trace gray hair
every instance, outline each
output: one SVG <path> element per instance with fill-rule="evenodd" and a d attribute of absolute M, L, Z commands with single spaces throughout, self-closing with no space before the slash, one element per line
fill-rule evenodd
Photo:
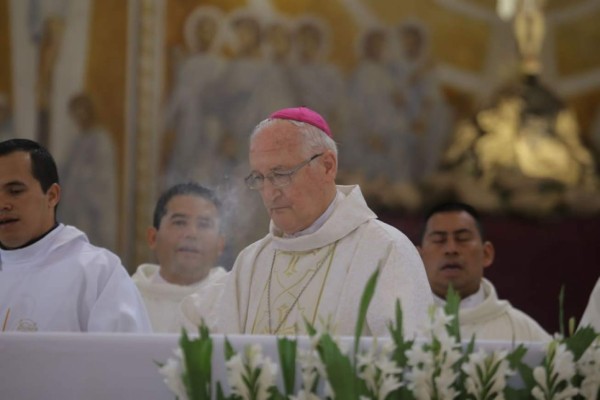
<path fill-rule="evenodd" d="M 303 151 L 306 157 L 310 157 L 314 152 L 319 152 L 329 150 L 335 154 L 337 163 L 338 151 L 336 142 L 323 131 L 320 129 L 308 123 L 298 121 L 275 118 L 267 118 L 259 123 L 252 132 L 250 138 L 250 143 L 260 131 L 278 121 L 282 121 L 290 123 L 299 128 L 299 132 L 302 136 L 302 142 L 304 147 Z"/>

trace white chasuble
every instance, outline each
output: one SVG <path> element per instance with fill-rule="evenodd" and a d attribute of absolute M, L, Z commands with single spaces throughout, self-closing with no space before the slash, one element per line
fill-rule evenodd
<path fill-rule="evenodd" d="M 317 321 L 317 313 L 322 297 L 324 287 L 328 278 L 337 241 L 329 245 L 318 249 L 306 251 L 291 251 L 275 250 L 270 273 L 261 295 L 257 312 L 252 325 L 251 334 L 276 334 L 291 335 L 306 331 L 305 326 L 305 320 L 314 326 Z"/>

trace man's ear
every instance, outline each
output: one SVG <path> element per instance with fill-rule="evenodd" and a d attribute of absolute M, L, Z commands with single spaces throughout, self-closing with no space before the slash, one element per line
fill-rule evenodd
<path fill-rule="evenodd" d="M 483 245 L 484 258 L 484 262 L 483 267 L 486 268 L 490 266 L 493 263 L 495 255 L 495 251 L 494 247 L 492 243 L 488 241 L 485 241 Z"/>
<path fill-rule="evenodd" d="M 330 150 L 326 150 L 322 156 L 323 160 L 323 164 L 325 167 L 325 175 L 331 179 L 335 180 L 337 173 L 337 158 L 335 154 Z"/>
<path fill-rule="evenodd" d="M 153 250 L 155 249 L 156 245 L 156 243 L 157 229 L 153 227 L 149 227 L 147 230 L 147 240 L 149 247 Z"/>
<path fill-rule="evenodd" d="M 48 202 L 49 208 L 54 209 L 60 201 L 61 195 L 61 189 L 58 183 L 53 183 L 48 189 L 46 193 L 48 197 Z"/>

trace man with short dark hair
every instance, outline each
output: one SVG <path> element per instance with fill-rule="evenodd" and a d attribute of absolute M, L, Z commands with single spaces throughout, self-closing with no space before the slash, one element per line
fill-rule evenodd
<path fill-rule="evenodd" d="M 107 250 L 91 245 L 85 234 L 74 227 L 58 223 L 56 219 L 56 209 L 59 203 L 61 193 L 56 165 L 53 158 L 47 150 L 35 142 L 27 139 L 12 139 L 0 143 L 0 317 L 2 321 L 2 330 L 15 331 L 85 331 L 108 332 L 150 332 L 150 326 L 147 314 L 139 294 L 117 256 Z"/>
<path fill-rule="evenodd" d="M 538 341 L 551 339 L 537 322 L 522 312 L 516 309 L 507 301 L 498 299 L 494 286 L 483 277 L 483 270 L 491 265 L 494 259 L 494 248 L 491 242 L 485 240 L 483 229 L 479 215 L 473 207 L 460 203 L 445 203 L 435 207 L 426 215 L 419 250 L 421 254 L 436 303 L 440 306 L 444 304 L 450 284 L 457 291 L 461 298 L 459 316 L 462 338 L 469 339 L 474 334 L 477 339 L 494 340 Z"/>
<path fill-rule="evenodd" d="M 396 229 L 380 221 L 368 207 L 358 186 L 337 186 L 335 182 L 337 171 L 337 148 L 328 124 L 318 113 L 305 107 L 278 110 L 257 126 L 250 138 L 249 161 L 252 169 L 246 180 L 248 187 L 258 192 L 271 219 L 270 231 L 264 238 L 248 246 L 240 253 L 226 282 L 222 300 L 219 304 L 218 329 L 226 333 L 281 334 L 305 334 L 305 321 L 315 324 L 326 323 L 334 334 L 352 335 L 356 326 L 361 297 L 370 276 L 379 269 L 379 279 L 366 315 L 364 335 L 385 336 L 389 334 L 388 325 L 394 318 L 396 300 L 400 300 L 404 316 L 404 331 L 409 336 L 415 334 L 420 323 L 427 322 L 427 310 L 432 301 L 431 291 L 418 252 L 406 236 Z"/>
<path fill-rule="evenodd" d="M 132 277 L 141 293 L 147 308 L 153 328 L 155 332 L 179 332 L 188 321 L 193 325 L 198 325 L 203 317 L 208 323 L 208 316 L 222 288 L 221 283 L 227 272 L 216 264 L 224 248 L 224 237 L 221 230 L 221 203 L 212 190 L 206 188 L 196 183 L 190 182 L 175 185 L 161 195 L 155 207 L 152 227 L 148 229 L 148 242 L 155 255 L 158 264 L 141 264 Z M 180 313 L 181 302 L 188 296 L 192 296 L 186 303 L 188 308 L 195 303 L 200 310 L 197 315 L 182 317 Z"/>

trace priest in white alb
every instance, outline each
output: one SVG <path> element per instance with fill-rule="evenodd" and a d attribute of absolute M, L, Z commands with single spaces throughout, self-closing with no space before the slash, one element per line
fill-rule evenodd
<path fill-rule="evenodd" d="M 146 333 L 151 332 L 150 321 L 139 293 L 117 256 L 104 248 L 93 246 L 84 233 L 77 228 L 59 223 L 56 218 L 56 209 L 59 205 L 61 192 L 56 164 L 51 154 L 43 147 L 31 140 L 16 138 L 0 142 L 0 311 L 2 331 L 77 332 L 113 332 Z"/>

